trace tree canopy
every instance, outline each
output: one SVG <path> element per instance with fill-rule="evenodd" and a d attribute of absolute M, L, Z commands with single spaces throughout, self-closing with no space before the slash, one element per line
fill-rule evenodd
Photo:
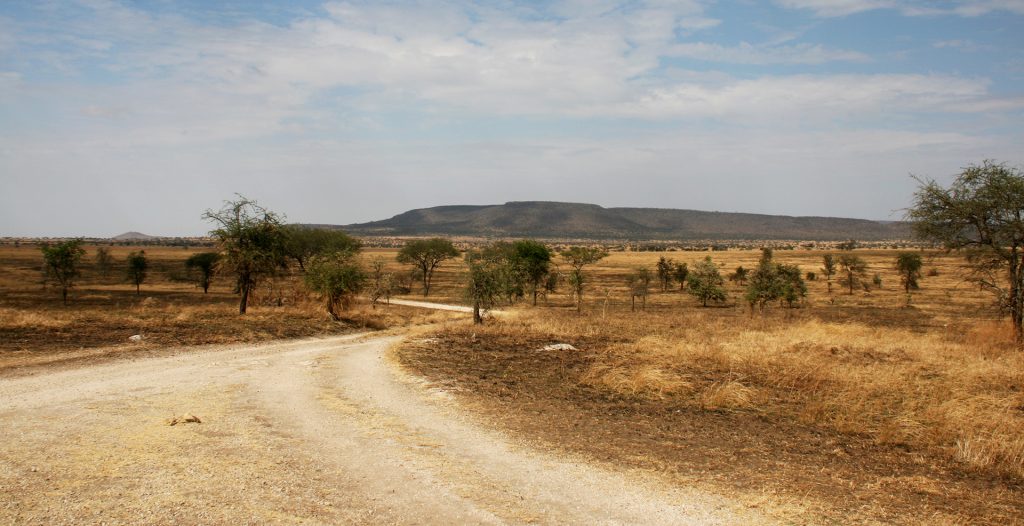
<path fill-rule="evenodd" d="M 987 160 L 982 163 L 967 166 L 947 188 L 932 180 L 917 179 L 920 184 L 906 217 L 912 222 L 915 233 L 921 238 L 941 243 L 950 250 L 962 250 L 972 270 L 970 278 L 994 294 L 1000 307 L 1010 314 L 1016 340 L 1019 345 L 1024 345 L 1024 260 L 1024 173 L 1003 163 Z"/>
<path fill-rule="evenodd" d="M 423 284 L 423 297 L 428 296 L 434 271 L 444 261 L 460 256 L 460 252 L 451 241 L 443 238 L 413 240 L 407 242 L 399 252 L 396 259 L 401 263 L 413 265 L 419 270 Z"/>
<path fill-rule="evenodd" d="M 73 239 L 54 244 L 43 244 L 40 248 L 44 261 L 44 274 L 48 280 L 58 285 L 61 290 L 63 303 L 67 305 L 68 291 L 74 286 L 74 282 L 80 274 L 79 265 L 85 254 L 81 239 Z"/>
<path fill-rule="evenodd" d="M 226 201 L 220 211 L 208 210 L 202 217 L 213 223 L 215 227 L 209 234 L 217 240 L 221 253 L 221 269 L 234 275 L 240 296 L 239 313 L 245 314 L 250 293 L 260 279 L 276 272 L 286 265 L 285 235 L 282 219 L 279 215 L 242 196 L 234 201 Z"/>

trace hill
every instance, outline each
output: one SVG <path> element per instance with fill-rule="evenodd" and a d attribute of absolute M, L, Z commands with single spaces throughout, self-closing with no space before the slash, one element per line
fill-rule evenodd
<path fill-rule="evenodd" d="M 907 223 L 828 217 L 801 217 L 672 209 L 642 208 L 606 208 L 591 204 L 531 201 L 527 202 L 510 202 L 499 205 L 470 205 L 444 206 L 412 210 L 385 220 L 343 226 L 350 233 L 369 236 L 408 236 L 431 235 L 489 237 L 532 237 L 554 239 L 734 239 L 841 240 L 849 239 L 870 240 L 905 239 L 911 236 Z"/>
<path fill-rule="evenodd" d="M 158 239 L 158 236 L 147 235 L 139 232 L 131 231 L 109 238 L 114 241 L 147 241 L 154 240 Z"/>

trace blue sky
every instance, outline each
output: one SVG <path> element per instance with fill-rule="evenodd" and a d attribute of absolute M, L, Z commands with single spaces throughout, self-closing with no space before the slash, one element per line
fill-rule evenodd
<path fill-rule="evenodd" d="M 340 224 L 384 218 L 411 208 L 450 204 L 480 204 L 519 200 L 555 200 L 631 206 L 898 219 L 915 189 L 909 173 L 949 181 L 963 166 L 989 158 L 1024 164 L 1024 0 L 909 2 L 881 0 L 462 2 L 206 2 L 83 0 L 60 2 L 3 2 L 0 11 L 0 235 L 114 235 L 127 230 L 166 235 L 203 233 L 201 213 L 240 192 L 296 221 Z"/>

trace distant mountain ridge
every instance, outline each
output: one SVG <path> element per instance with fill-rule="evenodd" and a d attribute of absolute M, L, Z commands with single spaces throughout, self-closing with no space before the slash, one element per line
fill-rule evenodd
<path fill-rule="evenodd" d="M 657 208 L 606 208 L 592 204 L 537 201 L 523 201 L 494 205 L 453 205 L 411 210 L 385 220 L 341 226 L 351 234 L 369 236 L 410 236 L 433 235 L 484 237 L 532 237 L 554 239 L 641 239 L 659 240 L 728 239 L 844 240 L 848 239 L 871 240 L 906 239 L 910 237 L 909 225 L 903 222 L 884 222 L 861 219 L 826 217 L 802 217 Z"/>

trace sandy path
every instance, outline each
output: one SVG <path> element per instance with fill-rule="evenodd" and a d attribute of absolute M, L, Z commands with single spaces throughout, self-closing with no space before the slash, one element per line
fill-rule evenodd
<path fill-rule="evenodd" d="M 750 522 L 751 516 L 737 516 L 724 500 L 686 488 L 669 488 L 655 480 L 530 449 L 467 419 L 445 393 L 406 376 L 386 359 L 387 351 L 400 337 L 359 335 L 257 346 L 234 347 L 194 354 L 105 364 L 0 381 L 0 521 L 5 524 L 137 523 L 490 524 L 710 524 Z M 166 425 L 165 418 L 188 411 L 203 418 L 202 424 Z"/>

